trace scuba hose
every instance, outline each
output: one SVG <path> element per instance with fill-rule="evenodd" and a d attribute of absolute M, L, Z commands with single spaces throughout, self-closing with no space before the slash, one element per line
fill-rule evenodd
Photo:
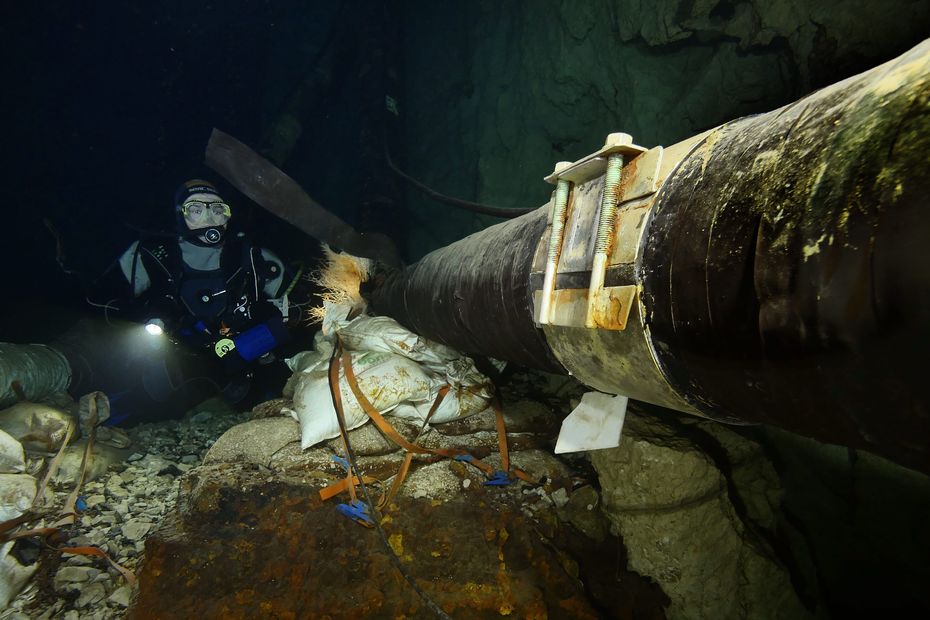
<path fill-rule="evenodd" d="M 437 192 L 421 182 L 407 174 L 396 166 L 391 156 L 385 140 L 385 159 L 390 169 L 409 184 L 430 198 L 438 202 L 474 213 L 502 218 L 514 218 L 536 210 L 536 208 L 503 208 L 464 200 L 448 196 Z"/>
<path fill-rule="evenodd" d="M 291 293 L 296 286 L 299 281 L 305 270 L 305 265 L 303 261 L 298 261 L 290 263 L 292 266 L 296 266 L 295 274 L 281 295 L 287 295 Z"/>

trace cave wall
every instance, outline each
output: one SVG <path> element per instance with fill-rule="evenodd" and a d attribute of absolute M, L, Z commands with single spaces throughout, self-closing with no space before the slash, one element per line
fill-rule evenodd
<path fill-rule="evenodd" d="M 608 132 L 625 131 L 641 145 L 669 144 L 734 118 L 773 109 L 820 87 L 876 65 L 912 47 L 930 32 L 930 3 L 926 0 L 883 2 L 872 0 L 784 0 L 780 1 L 646 0 L 522 0 L 503 3 L 491 0 L 452 4 L 417 1 L 405 4 L 403 65 L 405 76 L 401 109 L 405 149 L 401 160 L 410 173 L 441 193 L 504 207 L 535 207 L 547 201 L 550 189 L 542 180 L 559 160 L 575 160 L 599 148 Z M 444 207 L 410 190 L 407 197 L 413 214 L 408 242 L 412 259 L 499 220 Z"/>

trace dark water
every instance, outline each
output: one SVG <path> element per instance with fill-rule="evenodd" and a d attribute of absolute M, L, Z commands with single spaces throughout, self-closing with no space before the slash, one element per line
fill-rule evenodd
<path fill-rule="evenodd" d="M 13 306 L 52 303 L 58 306 L 80 306 L 84 286 L 145 231 L 172 230 L 174 189 L 185 179 L 204 176 L 218 183 L 234 207 L 233 224 L 291 261 L 317 258 L 316 243 L 253 204 L 203 164 L 204 149 L 213 127 L 221 128 L 263 153 L 269 147 L 269 127 L 294 99 L 304 80 L 321 66 L 330 77 L 304 93 L 295 106 L 307 123 L 282 167 L 314 197 L 356 227 L 385 230 L 391 224 L 365 205 L 396 199 L 380 154 L 385 119 L 383 102 L 388 72 L 397 77 L 392 50 L 398 31 L 389 27 L 395 16 L 378 2 L 353 3 L 243 0 L 234 2 L 185 3 L 47 2 L 4 6 L 0 31 L 3 58 L 0 97 L 4 130 L 0 191 L 4 214 L 2 249 L 6 316 L 21 316 Z"/>

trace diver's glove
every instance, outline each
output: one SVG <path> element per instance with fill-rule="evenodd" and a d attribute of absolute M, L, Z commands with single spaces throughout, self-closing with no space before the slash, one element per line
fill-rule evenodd
<path fill-rule="evenodd" d="M 214 352 L 220 359 L 228 370 L 238 370 L 269 353 L 278 346 L 289 340 L 289 333 L 283 322 L 283 318 L 279 313 L 276 317 L 254 326 L 233 337 L 222 338 L 214 344 Z"/>

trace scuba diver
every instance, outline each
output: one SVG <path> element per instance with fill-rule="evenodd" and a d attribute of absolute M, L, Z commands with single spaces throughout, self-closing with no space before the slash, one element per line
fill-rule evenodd
<path fill-rule="evenodd" d="M 289 293 L 297 279 L 289 274 L 282 260 L 269 250 L 252 245 L 243 233 L 230 234 L 228 227 L 233 211 L 211 182 L 192 178 L 177 189 L 174 201 L 176 234 L 135 241 L 107 271 L 95 287 L 95 299 L 110 299 L 103 303 L 87 298 L 92 305 L 106 309 L 109 321 L 112 312 L 137 323 L 144 323 L 150 346 L 132 346 L 131 359 L 118 362 L 123 368 L 124 383 L 110 395 L 111 405 L 122 412 L 112 419 L 136 421 L 178 414 L 177 408 L 189 407 L 218 390 L 227 402 L 242 406 L 257 375 L 277 383 L 278 393 L 289 372 L 274 352 L 289 339 Z M 180 347 L 153 346 L 165 336 Z M 141 375 L 141 382 L 129 380 L 125 375 Z"/>

